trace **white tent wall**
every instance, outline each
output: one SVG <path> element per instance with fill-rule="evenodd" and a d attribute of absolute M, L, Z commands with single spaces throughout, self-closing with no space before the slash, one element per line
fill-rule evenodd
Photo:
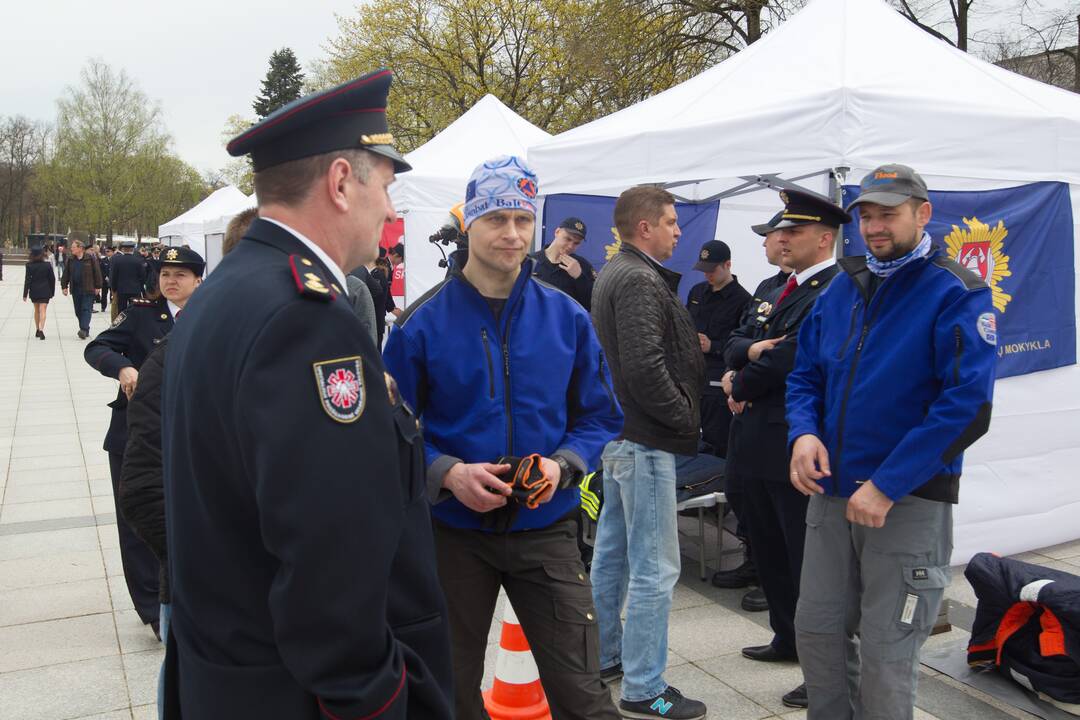
<path fill-rule="evenodd" d="M 159 227 L 159 235 L 161 242 L 170 246 L 180 246 L 186 244 L 205 258 L 207 254 L 207 247 L 205 238 L 207 222 L 225 216 L 231 217 L 253 203 L 251 199 L 234 186 L 230 185 L 217 190 L 191 209 Z"/>

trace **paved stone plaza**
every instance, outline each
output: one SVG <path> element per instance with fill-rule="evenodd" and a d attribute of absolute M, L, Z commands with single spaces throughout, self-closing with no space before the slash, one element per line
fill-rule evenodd
<path fill-rule="evenodd" d="M 97 374 L 81 359 L 86 342 L 79 340 L 71 301 L 59 294 L 50 305 L 46 341 L 33 338 L 32 306 L 21 299 L 23 268 L 7 266 L 0 287 L 0 641 L 0 720 L 140 719 L 157 717 L 153 704 L 162 649 L 149 629 L 140 624 L 128 597 L 121 570 L 107 456 L 100 446 L 110 417 L 106 404 L 116 396 L 116 383 Z M 688 695 L 707 702 L 711 718 L 734 720 L 805 717 L 782 707 L 779 697 L 802 680 L 794 665 L 764 665 L 741 658 L 740 647 L 769 642 L 766 613 L 748 614 L 738 608 L 741 591 L 720 591 L 698 580 L 696 560 L 686 557 L 671 616 L 669 681 Z M 924 667 L 916 718 L 943 720 L 1033 718 Z M 949 592 L 954 630 L 931 639 L 928 648 L 966 641 L 975 599 L 959 571 Z M 1023 556 L 1029 560 L 1080 574 L 1079 541 Z M 492 668 L 499 627 L 494 623 L 488 665 Z M 93 315 L 93 334 L 106 326 L 106 314 Z M 735 552 L 725 554 L 725 568 L 739 560 Z"/>

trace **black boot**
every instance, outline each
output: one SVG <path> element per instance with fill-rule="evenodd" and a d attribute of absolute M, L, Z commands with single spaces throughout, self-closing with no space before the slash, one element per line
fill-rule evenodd
<path fill-rule="evenodd" d="M 749 586 L 758 584 L 758 579 L 755 565 L 752 559 L 748 557 L 742 564 L 733 570 L 721 571 L 716 572 L 712 578 L 712 583 L 715 587 L 731 589 L 744 588 Z"/>

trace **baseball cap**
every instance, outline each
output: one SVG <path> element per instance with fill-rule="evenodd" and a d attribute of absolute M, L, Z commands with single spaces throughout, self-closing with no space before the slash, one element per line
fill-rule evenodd
<path fill-rule="evenodd" d="M 895 207 L 913 198 L 929 200 L 926 183 L 916 171 L 909 167 L 901 164 L 886 164 L 874 169 L 863 178 L 860 184 L 860 196 L 847 206 L 848 212 L 859 203 L 871 203 L 891 207 Z"/>

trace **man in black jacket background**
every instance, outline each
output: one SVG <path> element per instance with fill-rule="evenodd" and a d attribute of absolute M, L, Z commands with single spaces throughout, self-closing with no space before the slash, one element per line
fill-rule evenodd
<path fill-rule="evenodd" d="M 130 241 L 123 241 L 121 245 L 121 252 L 116 254 L 111 258 L 110 267 L 109 285 L 116 298 L 117 312 L 123 312 L 132 300 L 142 295 L 147 271 L 145 261 L 139 256 L 133 254 L 134 244 Z"/>
<path fill-rule="evenodd" d="M 704 361 L 695 327 L 677 292 L 681 276 L 660 264 L 670 258 L 680 235 L 673 195 L 661 189 L 645 185 L 626 190 L 616 202 L 614 220 L 622 241 L 618 254 L 601 270 L 593 291 L 592 318 L 601 344 L 610 363 L 615 392 L 626 416 L 622 434 L 603 451 L 604 502 L 599 521 L 592 568 L 593 592 L 600 627 L 602 676 L 613 678 L 623 673 L 621 710 L 638 718 L 662 717 L 674 720 L 694 720 L 705 716 L 705 704 L 685 697 L 665 681 L 668 623 L 672 595 L 681 567 L 676 518 L 676 455 L 696 455 L 700 436 L 700 395 L 704 380 Z M 625 629 L 619 617 L 626 600 Z"/>

